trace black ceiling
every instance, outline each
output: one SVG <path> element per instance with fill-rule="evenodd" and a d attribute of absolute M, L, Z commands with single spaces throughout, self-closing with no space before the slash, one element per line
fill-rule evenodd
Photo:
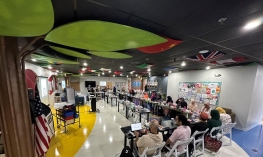
<path fill-rule="evenodd" d="M 169 73 L 163 69 L 170 66 L 174 66 L 179 67 L 178 71 L 205 69 L 207 65 L 213 68 L 227 67 L 223 65 L 215 65 L 205 62 L 194 62 L 186 59 L 186 57 L 196 55 L 200 50 L 221 51 L 227 54 L 218 60 L 236 57 L 245 57 L 249 59 L 241 63 L 249 63 L 254 62 L 263 63 L 263 24 L 254 29 L 245 31 L 243 28 L 246 23 L 258 18 L 263 19 L 263 0 L 211 0 L 147 0 L 52 0 L 55 14 L 55 21 L 54 28 L 67 23 L 82 20 L 99 20 L 112 22 L 126 25 L 138 28 L 152 32 L 156 34 L 163 35 L 173 39 L 182 40 L 182 43 L 166 51 L 156 54 L 147 54 L 135 49 L 120 51 L 133 56 L 131 59 L 110 59 L 93 56 L 91 60 L 80 59 L 60 54 L 46 47 L 36 53 L 80 61 L 80 65 L 73 65 L 53 66 L 66 72 L 78 73 L 81 67 L 83 62 L 87 61 L 91 69 L 99 70 L 101 68 L 110 68 L 112 71 L 119 70 L 122 64 L 124 75 L 133 70 L 139 73 L 147 71 L 147 69 L 142 69 L 136 68 L 136 64 L 147 63 L 153 63 L 154 65 L 151 69 L 151 75 L 161 75 Z M 187 62 L 185 67 L 180 66 L 182 61 Z M 45 43 L 43 40 L 35 44 L 34 46 Z M 222 18 L 227 18 L 223 23 L 218 21 Z M 29 57 L 27 61 L 31 62 Z"/>

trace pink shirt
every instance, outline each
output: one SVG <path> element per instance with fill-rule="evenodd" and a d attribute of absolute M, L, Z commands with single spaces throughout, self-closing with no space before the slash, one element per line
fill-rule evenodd
<path fill-rule="evenodd" d="M 189 126 L 178 126 L 177 129 L 175 129 L 169 139 L 170 139 L 171 143 L 170 147 L 172 148 L 177 141 L 179 140 L 183 141 L 181 140 L 188 140 L 186 139 L 190 138 L 191 132 L 191 130 Z M 178 151 L 181 152 L 183 151 L 186 146 L 187 145 L 182 145 L 178 147 Z"/>

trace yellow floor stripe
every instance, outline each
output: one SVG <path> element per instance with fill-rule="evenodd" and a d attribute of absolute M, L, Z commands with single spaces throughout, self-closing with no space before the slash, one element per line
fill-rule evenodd
<path fill-rule="evenodd" d="M 89 113 L 90 107 L 86 105 L 82 106 L 80 106 L 80 121 L 81 127 L 80 129 L 78 123 L 72 124 L 67 126 L 68 133 L 62 133 L 63 129 L 64 131 L 64 126 L 58 129 L 57 126 L 56 118 L 54 118 L 55 128 L 55 135 L 51 140 L 50 147 L 46 155 L 46 157 L 74 157 L 74 156 L 78 151 L 84 143 L 87 138 L 90 134 L 94 126 L 96 119 L 96 114 L 92 113 L 91 114 Z M 55 116 L 55 111 L 56 110 L 52 109 L 52 112 Z"/>

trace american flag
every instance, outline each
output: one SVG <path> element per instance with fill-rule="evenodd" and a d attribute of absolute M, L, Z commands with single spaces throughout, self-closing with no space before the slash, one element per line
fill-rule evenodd
<path fill-rule="evenodd" d="M 42 104 L 40 99 L 38 89 L 36 84 L 35 91 L 35 127 L 34 125 L 35 133 L 35 151 L 37 156 L 44 156 L 48 149 L 49 148 L 50 138 L 47 133 L 48 131 L 48 126 L 46 122 L 46 120 L 42 112 Z"/>
<path fill-rule="evenodd" d="M 225 53 L 219 51 L 215 51 L 213 52 L 209 52 L 202 54 L 194 55 L 196 56 L 187 57 L 187 59 L 194 61 L 204 61 L 213 60 L 221 57 L 225 55 Z"/>

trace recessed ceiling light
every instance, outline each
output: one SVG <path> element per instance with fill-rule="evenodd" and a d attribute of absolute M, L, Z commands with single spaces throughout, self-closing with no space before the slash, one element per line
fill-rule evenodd
<path fill-rule="evenodd" d="M 82 68 L 82 71 L 85 71 L 86 69 L 87 68 Z"/>
<path fill-rule="evenodd" d="M 81 73 L 81 77 L 83 74 L 84 73 Z"/>
<path fill-rule="evenodd" d="M 166 76 L 166 74 L 163 75 Z"/>
<path fill-rule="evenodd" d="M 97 75 L 100 76 L 100 74 Z"/>
<path fill-rule="evenodd" d="M 38 61 L 35 59 L 34 59 L 30 59 L 34 62 Z"/>
<path fill-rule="evenodd" d="M 102 75 L 104 75 L 104 72 L 102 72 Z"/>
<path fill-rule="evenodd" d="M 112 76 L 115 77 L 115 75 Z"/>
<path fill-rule="evenodd" d="M 60 70 L 56 70 L 57 74 L 59 71 Z"/>
<path fill-rule="evenodd" d="M 89 65 L 85 62 L 85 63 L 82 64 L 85 66 Z"/>
<path fill-rule="evenodd" d="M 203 50 L 199 51 L 199 53 L 204 54 L 204 53 L 208 53 L 210 51 L 208 50 Z"/>
<path fill-rule="evenodd" d="M 149 72 L 152 70 L 149 68 L 146 70 Z"/>
<path fill-rule="evenodd" d="M 120 66 L 120 69 L 123 69 L 123 66 Z"/>
<path fill-rule="evenodd" d="M 122 74 L 119 75 L 122 76 Z"/>
<path fill-rule="evenodd" d="M 186 64 L 187 63 L 183 62 L 182 61 L 181 66 L 185 66 Z"/>
<path fill-rule="evenodd" d="M 137 77 L 139 75 L 136 74 L 135 76 Z"/>
<path fill-rule="evenodd" d="M 209 70 L 210 68 L 210 66 L 208 66 L 207 65 L 206 70 Z"/>
<path fill-rule="evenodd" d="M 108 72 L 111 73 L 111 70 Z"/>
<path fill-rule="evenodd" d="M 128 74 L 126 77 L 128 78 Z"/>
<path fill-rule="evenodd" d="M 48 66 L 48 69 L 52 69 L 52 67 L 50 66 Z"/>
<path fill-rule="evenodd" d="M 172 71 L 169 71 L 169 73 L 172 73 Z"/>
<path fill-rule="evenodd" d="M 253 21 L 252 21 L 246 24 L 243 28 L 247 30 L 249 30 L 257 27 L 262 24 L 262 20 L 255 20 Z"/>

